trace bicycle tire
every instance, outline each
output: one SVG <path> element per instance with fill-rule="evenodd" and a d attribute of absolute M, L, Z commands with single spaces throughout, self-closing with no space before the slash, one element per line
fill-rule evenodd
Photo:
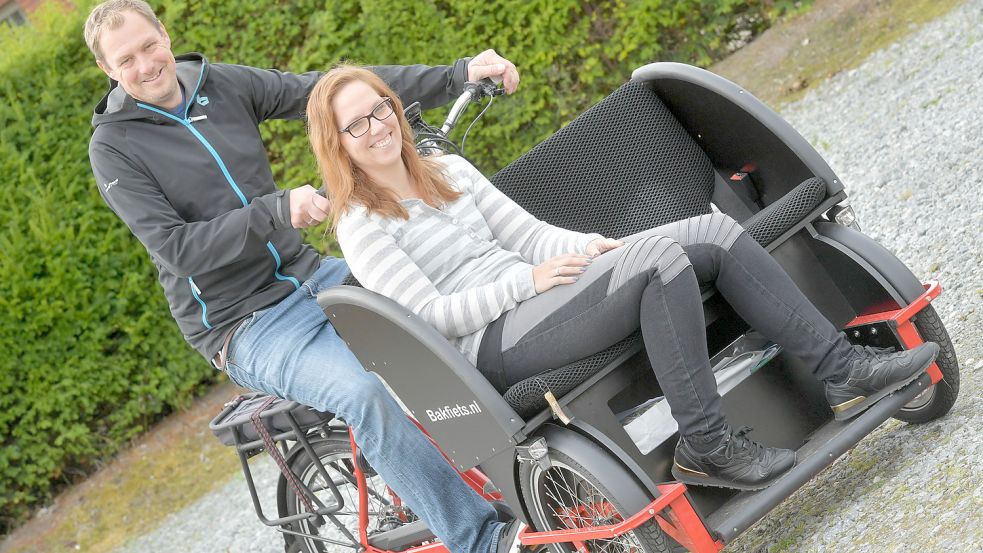
<path fill-rule="evenodd" d="M 352 457 L 351 444 L 348 437 L 330 437 L 311 442 L 312 447 L 340 491 L 345 502 L 345 507 L 334 516 L 356 540 L 359 536 L 358 517 L 358 491 L 354 481 L 354 462 Z M 369 526 L 370 533 L 381 526 L 385 521 L 383 502 L 389 492 L 384 481 L 375 472 L 369 472 L 366 477 L 369 486 L 375 494 L 370 493 Z M 301 451 L 290 459 L 290 468 L 298 478 L 312 489 L 319 498 L 327 504 L 332 501 L 330 492 L 325 492 L 323 497 L 317 493 L 320 488 L 317 484 L 320 477 L 315 464 L 305 451 Z M 351 545 L 334 545 L 307 538 L 284 534 L 285 553 L 320 553 L 343 550 L 357 550 Z M 282 476 L 278 485 L 278 508 L 281 517 L 297 514 L 305 510 L 303 504 Z M 290 530 L 346 542 L 352 541 L 329 522 L 319 527 L 306 520 L 290 523 Z"/>
<path fill-rule="evenodd" d="M 937 419 L 949 413 L 957 398 L 959 387 L 959 369 L 954 347 L 950 337 L 933 306 L 929 305 L 922 309 L 913 319 L 913 323 L 924 341 L 937 343 L 941 347 L 935 361 L 943 375 L 943 380 L 928 389 L 910 402 L 897 413 L 894 418 L 912 424 L 923 424 Z"/>
<path fill-rule="evenodd" d="M 595 475 L 569 456 L 550 447 L 547 451 L 552 467 L 544 472 L 536 463 L 522 463 L 519 472 L 522 497 L 531 518 L 530 522 L 539 531 L 556 530 L 601 524 L 611 524 L 631 515 L 623 506 L 622 498 L 614 497 L 605 481 L 619 478 L 634 482 L 633 478 L 627 470 Z M 670 545 L 670 541 L 656 521 L 650 520 L 634 530 L 604 544 L 599 540 L 587 542 L 588 551 L 643 551 L 647 553 L 669 553 L 678 549 Z M 556 514 L 563 510 L 580 512 L 578 508 L 564 504 L 564 492 L 555 486 L 551 495 L 548 489 L 550 479 L 554 482 L 564 481 L 563 488 L 578 490 L 576 494 L 565 493 L 577 502 L 581 500 L 571 496 L 588 494 L 590 505 L 583 506 L 593 512 L 589 521 L 582 517 L 575 521 L 571 515 Z M 553 544 L 549 549 L 555 553 L 567 553 L 575 550 L 572 546 L 564 544 Z M 645 491 L 638 486 L 637 493 L 645 495 Z M 613 507 L 615 512 L 611 513 L 607 506 Z M 602 516 L 598 517 L 599 503 Z M 572 520 L 563 521 L 564 515 Z"/>

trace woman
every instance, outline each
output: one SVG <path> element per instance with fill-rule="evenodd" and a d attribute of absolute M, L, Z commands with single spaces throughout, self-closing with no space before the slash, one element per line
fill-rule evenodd
<path fill-rule="evenodd" d="M 681 431 L 672 472 L 681 482 L 746 489 L 764 488 L 795 465 L 794 451 L 760 446 L 740 431 L 734 433 L 723 417 L 706 346 L 700 284 L 712 284 L 750 325 L 808 363 L 823 382 L 837 420 L 853 417 L 887 394 L 917 377 L 933 361 L 938 345 L 928 343 L 910 351 L 882 355 L 852 345 L 808 301 L 770 255 L 725 214 L 711 214 L 680 221 L 619 240 L 564 230 L 535 219 L 498 190 L 470 164 L 456 155 L 423 160 L 416 151 L 398 98 L 380 79 L 364 69 L 347 66 L 330 71 L 313 90 L 308 106 L 310 140 L 331 198 L 338 239 L 352 272 L 366 288 L 390 297 L 433 324 L 500 390 L 542 371 L 580 359 L 614 344 L 640 327 L 651 364 Z"/>

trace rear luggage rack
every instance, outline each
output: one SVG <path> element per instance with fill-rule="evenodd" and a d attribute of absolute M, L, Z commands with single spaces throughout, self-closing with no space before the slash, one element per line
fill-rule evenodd
<path fill-rule="evenodd" d="M 253 445 L 262 448 L 261 438 L 255 427 L 250 424 L 250 418 L 259 407 L 272 396 L 259 393 L 250 393 L 238 396 L 226 404 L 217 417 L 210 422 L 209 428 L 224 445 Z M 334 418 L 334 414 L 321 412 L 293 401 L 276 398 L 265 408 L 260 416 L 275 433 L 274 440 L 297 440 L 291 435 L 320 425 L 326 425 Z"/>
<path fill-rule="evenodd" d="M 326 437 L 330 432 L 339 431 L 347 432 L 347 427 L 332 428 L 330 424 L 335 416 L 294 402 L 259 393 L 252 393 L 238 396 L 224 406 L 222 411 L 209 424 L 209 428 L 224 445 L 235 446 L 257 516 L 266 526 L 278 526 L 281 532 L 292 534 L 296 533 L 283 526 L 296 521 L 306 519 L 315 519 L 320 524 L 325 516 L 333 520 L 332 514 L 344 509 L 345 501 L 315 452 L 308 438 L 308 432 L 318 432 L 319 436 Z M 281 472 L 307 507 L 307 511 L 285 517 L 270 519 L 264 515 L 247 459 L 267 450 L 274 459 Z M 289 453 L 287 441 L 294 441 L 300 444 L 313 461 L 322 478 L 333 495 L 332 505 L 326 505 L 290 470 L 285 457 Z"/>

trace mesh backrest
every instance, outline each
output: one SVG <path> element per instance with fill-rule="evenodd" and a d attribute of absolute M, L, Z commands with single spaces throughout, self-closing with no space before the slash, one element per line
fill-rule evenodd
<path fill-rule="evenodd" d="M 353 274 L 349 273 L 343 280 L 340 284 L 342 285 L 351 286 L 362 288 L 363 287 L 361 284 Z"/>
<path fill-rule="evenodd" d="M 629 82 L 575 119 L 571 123 L 494 175 L 491 180 L 501 190 L 535 216 L 557 226 L 583 232 L 597 232 L 610 237 L 620 237 L 678 220 L 710 212 L 709 204 L 713 185 L 713 169 L 710 161 L 662 102 L 643 82 Z"/>

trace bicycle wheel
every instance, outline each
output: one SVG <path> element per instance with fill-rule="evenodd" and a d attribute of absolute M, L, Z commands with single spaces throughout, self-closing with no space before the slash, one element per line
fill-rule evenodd
<path fill-rule="evenodd" d="M 286 553 L 319 553 L 323 552 L 358 551 L 359 516 L 358 489 L 354 471 L 354 463 L 349 439 L 340 437 L 330 437 L 310 444 L 343 498 L 343 506 L 330 517 L 325 517 L 324 524 L 316 525 L 313 520 L 306 519 L 291 523 L 291 529 L 312 537 L 284 535 Z M 369 503 L 367 532 L 370 534 L 391 529 L 418 519 L 390 490 L 381 477 L 368 468 L 365 473 Z M 314 462 L 306 452 L 302 451 L 290 463 L 291 471 L 327 506 L 337 505 L 335 499 Z M 281 517 L 306 512 L 304 504 L 283 477 L 278 484 L 278 506 Z"/>
<path fill-rule="evenodd" d="M 532 518 L 531 522 L 539 531 L 581 528 L 614 524 L 633 514 L 624 507 L 625 498 L 619 497 L 610 491 L 616 481 L 620 482 L 619 488 L 624 490 L 626 482 L 635 482 L 626 470 L 607 471 L 603 474 L 595 475 L 575 460 L 565 454 L 550 447 L 548 454 L 552 467 L 544 471 L 538 464 L 523 463 L 520 467 L 520 482 L 523 499 Z M 610 540 L 606 539 L 586 541 L 587 549 L 593 553 L 597 552 L 666 553 L 671 551 L 669 541 L 657 522 L 650 520 L 635 530 Z M 556 544 L 549 547 L 556 553 L 564 553 L 576 551 L 570 544 Z M 646 497 L 644 490 L 638 484 L 632 484 L 633 491 L 641 497 Z"/>
<path fill-rule="evenodd" d="M 957 398 L 959 387 L 959 368 L 953 344 L 942 322 L 933 306 L 929 305 L 922 309 L 914 318 L 914 324 L 923 340 L 937 343 L 940 348 L 936 363 L 943 374 L 943 380 L 925 390 L 902 408 L 893 418 L 915 424 L 925 423 L 941 417 L 948 413 Z"/>

